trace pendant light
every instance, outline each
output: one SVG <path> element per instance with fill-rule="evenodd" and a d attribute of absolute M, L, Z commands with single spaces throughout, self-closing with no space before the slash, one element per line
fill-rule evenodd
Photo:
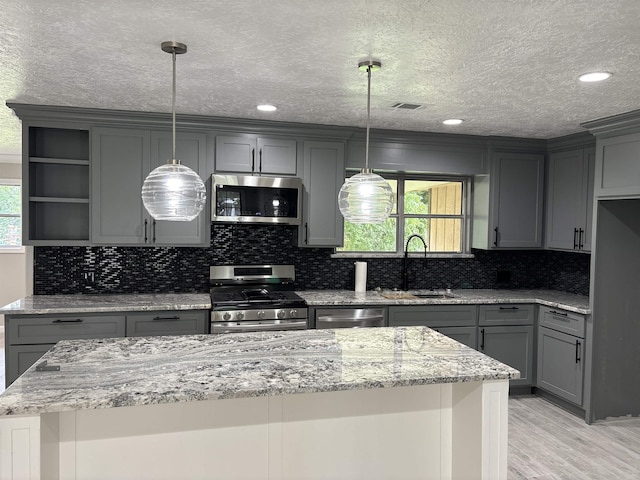
<path fill-rule="evenodd" d="M 359 63 L 358 67 L 362 71 L 366 71 L 368 77 L 366 143 L 365 150 L 365 166 L 361 172 L 346 179 L 339 192 L 338 203 L 340 211 L 346 220 L 352 223 L 382 223 L 388 218 L 393 208 L 394 200 L 394 195 L 391 187 L 385 179 L 374 173 L 368 168 L 370 121 L 371 72 L 379 70 L 381 66 L 381 62 L 373 60 L 368 60 Z"/>
<path fill-rule="evenodd" d="M 175 111 L 176 91 L 176 55 L 186 53 L 187 45 L 180 43 L 169 41 L 161 43 L 162 51 L 172 54 L 173 64 L 172 119 L 172 159 L 150 172 L 143 183 L 141 196 L 144 206 L 152 217 L 157 220 L 174 221 L 190 221 L 196 218 L 203 209 L 206 198 L 206 190 L 203 182 L 196 172 L 176 160 L 176 115 Z"/>

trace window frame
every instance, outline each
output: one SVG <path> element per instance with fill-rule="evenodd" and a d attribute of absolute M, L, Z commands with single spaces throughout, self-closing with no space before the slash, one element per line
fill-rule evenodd
<path fill-rule="evenodd" d="M 470 257 L 470 232 L 471 178 L 467 176 L 446 175 L 392 172 L 380 174 L 387 180 L 393 180 L 397 182 L 397 192 L 395 212 L 389 216 L 396 218 L 396 251 L 379 252 L 369 251 L 341 251 L 336 249 L 335 256 L 350 256 L 395 257 L 404 255 L 405 218 L 437 218 L 460 219 L 461 252 L 427 252 L 427 256 L 434 257 Z M 412 181 L 426 181 L 461 182 L 462 188 L 461 211 L 460 215 L 432 214 L 404 214 L 404 204 L 405 182 Z M 409 256 L 423 256 L 423 253 L 409 252 Z M 358 172 L 348 172 L 347 177 L 355 174 Z"/>
<path fill-rule="evenodd" d="M 21 204 L 20 213 L 16 215 L 14 214 L 7 214 L 0 212 L 0 218 L 19 218 L 21 225 L 20 233 L 21 243 L 20 245 L 16 246 L 0 244 L 0 254 L 7 253 L 21 253 L 25 252 L 24 244 L 22 246 L 23 231 L 24 225 L 22 220 L 24 209 L 22 203 L 24 200 L 22 188 L 22 180 L 13 178 L 0 178 L 0 186 L 16 186 L 20 187 L 20 194 Z"/>

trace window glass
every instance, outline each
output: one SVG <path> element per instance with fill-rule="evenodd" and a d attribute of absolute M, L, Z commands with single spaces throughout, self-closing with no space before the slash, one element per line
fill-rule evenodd
<path fill-rule="evenodd" d="M 351 224 L 345 221 L 344 246 L 336 251 L 355 252 L 382 252 L 403 253 L 409 237 L 415 234 L 420 235 L 427 245 L 427 252 L 461 253 L 464 249 L 465 199 L 464 179 L 443 179 L 424 176 L 408 178 L 398 177 L 388 180 L 394 190 L 399 208 L 395 208 L 390 218 L 383 225 Z M 425 246 L 418 238 L 412 239 L 408 247 L 408 252 L 424 252 Z M 402 239 L 402 244 L 398 245 L 396 239 Z"/>
<path fill-rule="evenodd" d="M 17 247 L 21 246 L 21 189 L 20 185 L 0 184 L 0 248 L 5 247 Z"/>

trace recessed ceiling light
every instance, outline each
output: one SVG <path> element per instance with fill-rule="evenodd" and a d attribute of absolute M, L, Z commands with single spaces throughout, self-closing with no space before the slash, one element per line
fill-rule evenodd
<path fill-rule="evenodd" d="M 277 110 L 277 107 L 273 105 L 269 104 L 262 104 L 257 106 L 257 109 L 261 111 L 268 112 L 272 112 Z"/>
<path fill-rule="evenodd" d="M 583 82 L 598 82 L 607 79 L 611 77 L 611 73 L 607 72 L 590 72 L 592 73 L 587 73 L 580 76 L 579 75 L 579 80 Z"/>
<path fill-rule="evenodd" d="M 464 122 L 463 121 L 462 119 L 448 119 L 443 121 L 443 124 L 448 125 L 458 125 Z"/>

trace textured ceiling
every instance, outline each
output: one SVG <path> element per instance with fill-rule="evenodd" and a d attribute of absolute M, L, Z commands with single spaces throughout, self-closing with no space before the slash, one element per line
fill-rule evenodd
<path fill-rule="evenodd" d="M 551 138 L 581 131 L 580 122 L 640 109 L 640 0 L 183 0 L 179 2 L 162 0 L 1 0 L 0 91 L 2 101 L 160 112 L 170 112 L 171 56 L 160 50 L 161 41 L 174 40 L 188 44 L 188 54 L 178 56 L 178 113 L 339 125 L 364 126 L 366 121 L 366 74 L 357 70 L 357 61 L 370 57 L 381 59 L 384 67 L 372 76 L 372 126 L 376 128 L 540 138 Z M 20 153 L 20 124 L 9 108 L 0 107 L 0 162 Z M 600 84 L 580 84 L 577 75 L 594 70 L 611 71 L 614 77 Z M 416 111 L 390 109 L 395 101 L 424 104 Z M 256 104 L 265 102 L 276 104 L 279 110 L 269 114 L 256 111 Z M 466 120 L 458 127 L 443 126 L 441 121 L 454 116 Z"/>

